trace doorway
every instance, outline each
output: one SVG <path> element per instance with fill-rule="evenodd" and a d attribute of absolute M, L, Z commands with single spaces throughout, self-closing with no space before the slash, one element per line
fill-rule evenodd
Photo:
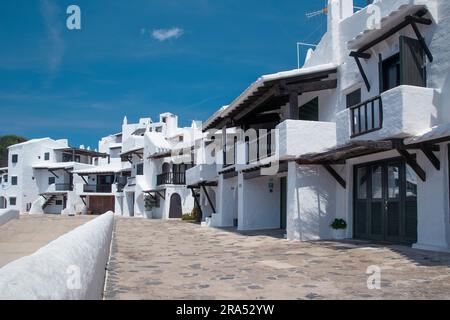
<path fill-rule="evenodd" d="M 182 210 L 182 203 L 180 195 L 176 193 L 174 193 L 171 197 L 170 201 L 169 216 L 170 219 L 182 218 L 183 213 Z"/>
<path fill-rule="evenodd" d="M 355 166 L 354 171 L 354 232 L 355 238 L 413 244 L 417 241 L 417 177 L 413 170 L 401 159 L 392 159 Z"/>

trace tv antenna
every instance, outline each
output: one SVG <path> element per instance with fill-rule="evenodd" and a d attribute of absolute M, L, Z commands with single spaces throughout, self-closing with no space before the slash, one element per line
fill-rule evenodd
<path fill-rule="evenodd" d="M 320 10 L 315 11 L 311 12 L 308 12 L 307 11 L 306 16 L 308 19 L 319 16 L 324 14 L 324 15 L 328 14 L 328 7 L 326 6 Z"/>

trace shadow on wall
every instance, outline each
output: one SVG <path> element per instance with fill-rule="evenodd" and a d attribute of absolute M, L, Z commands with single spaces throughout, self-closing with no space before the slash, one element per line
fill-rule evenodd
<path fill-rule="evenodd" d="M 304 240 L 333 239 L 332 232 L 330 225 L 332 221 L 336 216 L 336 190 L 337 184 L 333 181 L 331 177 L 325 175 L 324 169 L 317 167 L 310 169 L 303 167 L 301 171 L 301 179 L 296 193 L 297 201 L 297 211 L 293 221 L 295 233 L 299 235 L 299 239 Z"/>

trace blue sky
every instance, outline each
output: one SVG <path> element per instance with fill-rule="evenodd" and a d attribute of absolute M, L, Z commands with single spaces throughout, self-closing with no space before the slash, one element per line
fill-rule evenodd
<path fill-rule="evenodd" d="M 271 0 L 72 0 L 1 0 L 0 6 L 0 134 L 16 134 L 31 138 L 43 137 L 68 138 L 73 146 L 83 144 L 95 147 L 100 137 L 119 131 L 123 117 L 127 115 L 130 122 L 146 115 L 156 119 L 159 113 L 168 111 L 178 114 L 182 125 L 189 125 L 192 120 L 206 120 L 217 108 L 230 102 L 260 75 L 296 68 L 296 41 L 317 43 L 326 29 L 326 16 L 307 19 L 304 13 L 321 9 L 327 1 Z M 82 13 L 82 30 L 70 31 L 66 28 L 66 8 L 72 4 L 79 5 Z"/>

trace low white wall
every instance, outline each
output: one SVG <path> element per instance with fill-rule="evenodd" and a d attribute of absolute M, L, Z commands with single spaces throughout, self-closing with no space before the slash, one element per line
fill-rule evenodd
<path fill-rule="evenodd" d="M 9 222 L 10 220 L 15 219 L 19 219 L 20 216 L 20 212 L 17 210 L 1 209 L 0 212 L 0 226 L 5 224 Z"/>
<path fill-rule="evenodd" d="M 31 300 L 93 300 L 102 298 L 105 275 L 105 268 L 108 260 L 113 227 L 114 215 L 111 211 L 97 218 L 64 235 L 31 255 L 15 261 L 0 269 L 0 299 Z"/>

